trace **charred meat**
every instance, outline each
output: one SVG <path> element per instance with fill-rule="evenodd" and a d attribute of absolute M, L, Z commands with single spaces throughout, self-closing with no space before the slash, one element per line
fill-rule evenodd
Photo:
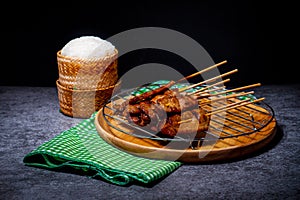
<path fill-rule="evenodd" d="M 178 89 L 174 89 L 170 90 L 169 87 L 175 83 L 171 81 L 170 83 L 155 90 L 133 97 L 116 107 L 117 111 L 116 114 L 124 116 L 127 120 L 147 129 L 157 132 L 166 137 L 173 137 L 176 135 L 181 135 L 186 136 L 193 133 L 202 133 L 208 129 L 210 118 L 206 115 L 206 111 L 200 107 L 196 99 L 195 99 L 190 95 L 186 95 L 179 92 Z M 189 122 L 181 124 L 180 122 L 187 119 L 193 119 Z"/>

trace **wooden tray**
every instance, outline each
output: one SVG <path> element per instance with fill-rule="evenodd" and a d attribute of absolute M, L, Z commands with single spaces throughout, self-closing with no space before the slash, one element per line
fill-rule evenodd
<path fill-rule="evenodd" d="M 189 148 L 187 144 L 174 143 L 166 146 L 159 141 L 156 141 L 149 139 L 138 138 L 115 129 L 111 126 L 119 127 L 123 130 L 128 128 L 121 125 L 116 121 L 112 119 L 108 122 L 103 115 L 103 107 L 97 114 L 95 120 L 96 129 L 101 137 L 107 142 L 131 154 L 147 158 L 160 159 L 185 162 L 186 163 L 203 163 L 215 161 L 224 161 L 242 157 L 257 151 L 268 144 L 274 136 L 276 131 L 276 121 L 273 116 L 268 123 L 262 128 L 248 135 L 233 137 L 222 139 L 216 139 L 213 141 L 204 141 L 199 148 L 193 149 Z M 263 113 L 255 112 L 253 117 L 258 121 L 266 120 L 266 117 Z M 251 104 L 250 107 L 257 110 L 267 113 L 269 112 L 265 108 Z M 226 122 L 226 126 L 234 126 L 230 121 Z M 248 109 L 249 106 L 245 107 L 239 109 Z M 107 112 L 113 112 L 107 109 L 106 108 Z M 174 146 L 177 148 L 169 148 Z"/>

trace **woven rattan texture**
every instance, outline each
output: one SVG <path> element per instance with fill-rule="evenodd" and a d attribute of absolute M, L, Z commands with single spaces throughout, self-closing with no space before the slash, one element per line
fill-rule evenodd
<path fill-rule="evenodd" d="M 115 49 L 115 53 L 106 57 L 97 59 L 84 59 L 65 56 L 61 54 L 61 50 L 57 52 L 57 62 L 59 74 L 59 81 L 61 85 L 67 88 L 80 90 L 93 89 L 105 88 L 113 85 L 117 82 L 118 78 L 118 67 L 117 69 L 118 61 L 117 63 L 118 51 Z"/>
<path fill-rule="evenodd" d="M 120 89 L 120 81 L 116 85 L 110 86 L 106 88 L 86 90 L 77 90 L 66 88 L 61 85 L 58 79 L 56 82 L 60 107 L 60 111 L 66 115 L 73 117 L 82 118 L 90 118 L 91 114 L 98 110 L 102 108 L 105 103 L 111 98 L 113 92 L 115 92 Z"/>

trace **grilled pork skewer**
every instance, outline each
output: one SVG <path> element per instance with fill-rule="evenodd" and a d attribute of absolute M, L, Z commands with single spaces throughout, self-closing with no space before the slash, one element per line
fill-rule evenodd
<path fill-rule="evenodd" d="M 131 104 L 132 105 L 137 103 L 141 101 L 144 101 L 153 97 L 158 94 L 163 92 L 168 89 L 173 85 L 176 83 L 174 81 L 170 81 L 169 83 L 158 88 L 142 94 L 134 97 L 129 100 L 129 104 Z"/>
<path fill-rule="evenodd" d="M 197 100 L 191 96 L 180 93 L 178 89 L 172 90 L 167 90 L 163 93 L 155 95 L 152 99 L 147 98 L 143 101 L 132 105 L 128 104 L 122 104 L 118 109 L 117 114 L 121 114 L 123 116 L 129 121 L 133 122 L 137 125 L 153 131 L 158 132 L 162 135 L 166 137 L 173 137 L 177 134 L 187 136 L 193 133 L 200 133 L 208 129 L 210 117 L 205 115 L 206 111 L 202 109 L 199 105 Z M 188 124 L 181 125 L 177 122 L 181 121 L 181 118 L 186 119 L 192 117 L 196 120 Z"/>

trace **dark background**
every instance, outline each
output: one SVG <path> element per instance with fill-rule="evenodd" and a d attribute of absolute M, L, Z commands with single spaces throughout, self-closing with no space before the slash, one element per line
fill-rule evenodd
<path fill-rule="evenodd" d="M 7 6 L 7 14 L 1 14 L 3 31 L 2 48 L 4 54 L 2 61 L 1 85 L 26 86 L 55 86 L 55 82 L 58 77 L 58 70 L 56 60 L 56 52 L 72 39 L 85 35 L 94 35 L 104 39 L 126 30 L 134 28 L 150 26 L 169 28 L 187 35 L 195 40 L 205 48 L 215 62 L 228 61 L 226 68 L 220 68 L 221 73 L 236 68 L 240 71 L 231 78 L 230 85 L 241 85 L 259 82 L 263 84 L 282 84 L 299 83 L 296 61 L 297 57 L 293 56 L 297 50 L 290 49 L 294 44 L 293 36 L 297 25 L 295 21 L 297 13 L 292 11 L 294 5 L 287 5 L 279 1 L 263 4 L 259 1 L 168 1 L 130 2 L 121 2 L 105 3 L 101 2 L 94 4 L 84 3 L 68 5 L 54 4 L 50 5 L 45 3 L 40 5 L 26 3 Z M 156 62 L 168 65 L 178 69 L 183 73 L 189 74 L 193 69 L 187 62 L 180 57 L 164 51 L 147 49 L 131 52 L 119 58 L 119 70 L 120 76 L 134 66 L 151 62 Z"/>

